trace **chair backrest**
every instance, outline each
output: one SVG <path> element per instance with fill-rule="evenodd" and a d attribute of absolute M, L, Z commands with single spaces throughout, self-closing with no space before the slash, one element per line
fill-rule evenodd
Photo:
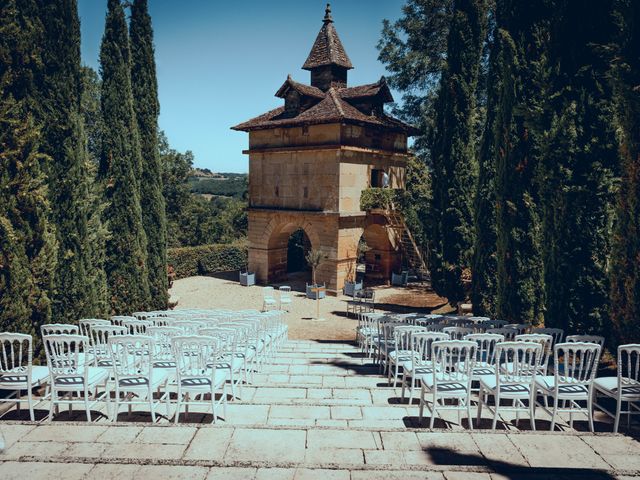
<path fill-rule="evenodd" d="M 153 326 L 153 322 L 146 320 L 140 320 L 134 319 L 136 320 L 123 320 L 121 325 L 128 329 L 131 335 L 146 335 L 147 328 Z"/>
<path fill-rule="evenodd" d="M 123 321 L 128 320 L 137 320 L 137 318 L 133 316 L 116 315 L 110 317 L 111 324 L 123 326 Z"/>
<path fill-rule="evenodd" d="M 446 324 L 442 323 L 438 322 L 440 323 L 433 323 L 426 326 L 427 330 L 431 332 L 443 332 L 444 329 L 449 327 Z"/>
<path fill-rule="evenodd" d="M 461 340 L 467 335 L 474 333 L 474 329 L 469 327 L 455 326 L 450 326 L 442 329 L 442 332 L 448 334 L 451 340 Z"/>
<path fill-rule="evenodd" d="M 481 322 L 481 324 L 485 329 L 496 328 L 502 328 L 508 324 L 508 322 L 503 320 L 489 320 Z"/>
<path fill-rule="evenodd" d="M 475 365 L 476 352 L 477 346 L 476 342 L 463 340 L 446 340 L 444 341 L 437 341 L 432 343 L 432 358 L 434 370 L 434 383 L 452 381 L 463 383 L 471 384 L 471 373 Z"/>
<path fill-rule="evenodd" d="M 80 353 L 88 344 L 89 340 L 87 336 L 64 334 L 51 334 L 43 337 L 44 348 L 47 360 L 47 364 L 51 374 L 54 378 L 62 376 L 76 376 L 86 374 L 86 368 L 80 363 Z"/>
<path fill-rule="evenodd" d="M 186 379 L 208 377 L 215 378 L 215 371 L 218 358 L 219 342 L 216 338 L 210 336 L 198 335 L 196 336 L 181 336 L 172 338 L 172 345 L 174 352 L 178 377 L 179 381 Z"/>
<path fill-rule="evenodd" d="M 504 326 L 510 328 L 517 330 L 518 334 L 519 335 L 527 333 L 531 328 L 531 324 L 523 324 L 511 323 L 513 324 L 508 324 Z"/>
<path fill-rule="evenodd" d="M 152 354 L 155 350 L 155 342 L 150 336 L 138 335 L 115 335 L 108 339 L 110 351 L 117 382 L 127 378 L 151 378 L 153 366 L 152 358 Z"/>
<path fill-rule="evenodd" d="M 543 355 L 543 346 L 537 342 L 499 342 L 496 346 L 496 360 L 497 364 L 496 373 L 497 385 L 520 384 L 525 383 L 530 384 L 534 384 L 536 375 Z"/>
<path fill-rule="evenodd" d="M 154 312 L 135 312 L 130 315 L 140 320 L 151 320 L 155 317 L 159 315 L 158 314 Z"/>
<path fill-rule="evenodd" d="M 577 384 L 590 385 L 596 374 L 601 351 L 601 347 L 597 343 L 575 342 L 567 342 L 556 344 L 554 348 L 554 361 L 556 384 Z"/>
<path fill-rule="evenodd" d="M 619 346 L 617 351 L 618 373 L 618 388 L 621 389 L 625 386 L 640 384 L 640 344 L 627 344 Z"/>
<path fill-rule="evenodd" d="M 41 326 L 41 334 L 43 337 L 49 335 L 79 335 L 79 326 L 70 324 L 45 324 Z"/>
<path fill-rule="evenodd" d="M 237 350 L 238 339 L 242 331 L 227 325 L 226 327 L 204 328 L 199 331 L 199 335 L 201 335 L 216 338 L 218 341 L 218 351 L 219 355 L 225 355 L 223 354 L 234 355 Z"/>
<path fill-rule="evenodd" d="M 482 333 L 473 333 L 465 336 L 463 340 L 473 341 L 477 343 L 476 358 L 476 363 L 485 366 L 491 366 L 496 364 L 496 344 L 499 342 L 504 342 L 504 336 L 500 334 Z"/>
<path fill-rule="evenodd" d="M 604 347 L 605 339 L 603 336 L 593 335 L 570 335 L 566 337 L 565 342 L 570 343 L 593 343 L 598 344 L 602 348 Z"/>
<path fill-rule="evenodd" d="M 544 373 L 546 373 L 546 368 L 549 363 L 549 359 L 553 350 L 553 338 L 550 334 L 535 333 L 530 334 L 522 334 L 515 337 L 515 342 L 534 342 L 540 344 L 542 348 L 542 350 L 538 358 L 540 363 L 538 367 L 542 368 Z"/>
<path fill-rule="evenodd" d="M 0 374 L 13 373 L 18 373 L 31 377 L 32 361 L 33 352 L 32 347 L 32 339 L 31 335 L 25 334 L 6 332 L 0 333 Z"/>
<path fill-rule="evenodd" d="M 263 294 L 263 298 L 268 298 L 270 299 L 274 298 L 274 287 L 270 286 L 266 286 L 265 288 L 264 286 L 262 290 Z"/>
<path fill-rule="evenodd" d="M 395 343 L 395 350 L 412 350 L 412 345 L 411 338 L 413 334 L 423 333 L 427 332 L 426 328 L 412 325 L 400 325 L 393 330 L 393 334 Z"/>
<path fill-rule="evenodd" d="M 90 337 L 90 344 L 92 344 L 91 339 L 90 331 L 92 326 L 97 325 L 111 325 L 111 321 L 104 319 L 80 319 L 79 322 L 79 334 Z"/>
<path fill-rule="evenodd" d="M 469 318 L 451 318 L 446 321 L 447 325 L 450 327 L 464 327 L 466 328 L 475 326 L 473 321 L 468 319 Z"/>
<path fill-rule="evenodd" d="M 541 327 L 537 328 L 533 328 L 530 333 L 537 334 L 545 334 L 553 336 L 553 345 L 557 344 L 562 342 L 564 337 L 564 330 L 559 328 L 554 328 Z"/>
<path fill-rule="evenodd" d="M 514 341 L 517 334 L 518 336 L 518 330 L 508 327 L 503 327 L 499 328 L 489 328 L 484 332 L 487 333 L 499 334 L 503 335 L 506 341 Z"/>
<path fill-rule="evenodd" d="M 432 346 L 433 342 L 444 341 L 449 339 L 449 335 L 441 332 L 430 332 L 429 331 L 414 333 L 411 337 L 411 350 L 416 353 L 416 360 L 421 364 L 426 364 L 431 362 Z"/>
<path fill-rule="evenodd" d="M 171 326 L 172 322 L 176 321 L 173 317 L 167 316 L 156 316 L 149 319 L 153 324 L 154 327 Z"/>
<path fill-rule="evenodd" d="M 110 337 L 118 335 L 125 335 L 129 332 L 126 327 L 109 324 L 96 324 L 90 326 L 89 334 L 90 342 L 93 348 L 93 352 L 96 358 L 95 361 L 98 367 L 101 361 L 111 361 L 111 355 L 109 350 L 108 341 Z"/>
<path fill-rule="evenodd" d="M 183 335 L 183 332 L 180 328 L 167 326 L 154 326 L 147 328 L 146 334 L 154 340 L 155 351 L 154 352 L 154 360 L 159 361 L 157 360 L 172 361 L 173 359 L 173 351 L 171 339 L 177 336 Z"/>
<path fill-rule="evenodd" d="M 176 322 L 171 326 L 179 328 L 183 331 L 183 335 L 190 336 L 197 335 L 199 330 L 208 326 L 206 322 L 186 320 L 181 320 Z"/>

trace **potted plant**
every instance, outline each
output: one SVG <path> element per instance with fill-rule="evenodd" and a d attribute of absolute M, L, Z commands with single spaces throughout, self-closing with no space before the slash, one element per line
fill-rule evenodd
<path fill-rule="evenodd" d="M 313 299 L 320 298 L 320 299 L 325 297 L 325 291 L 317 292 L 313 291 L 312 289 L 322 286 L 316 282 L 316 272 L 318 267 L 326 257 L 320 250 L 312 249 L 306 254 L 305 258 L 308 264 L 312 270 L 312 285 L 306 284 L 306 292 L 307 298 Z"/>
<path fill-rule="evenodd" d="M 343 290 L 344 295 L 353 297 L 355 293 L 363 289 L 363 280 L 357 281 L 357 265 L 362 256 L 370 249 L 364 240 L 360 238 L 356 251 L 356 259 L 355 263 L 350 262 L 348 266 L 347 275 Z"/>
<path fill-rule="evenodd" d="M 240 270 L 239 276 L 240 284 L 244 286 L 250 286 L 255 285 L 255 272 L 250 272 L 248 268 L 248 261 L 245 267 L 245 271 Z"/>

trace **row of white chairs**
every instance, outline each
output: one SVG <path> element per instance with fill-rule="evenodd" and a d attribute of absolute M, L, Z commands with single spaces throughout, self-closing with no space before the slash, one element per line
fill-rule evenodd
<path fill-rule="evenodd" d="M 226 403 L 226 384 L 230 381 L 232 399 L 236 397 L 235 386 L 242 388 L 242 382 L 248 382 L 248 376 L 270 359 L 289 333 L 279 312 L 262 313 L 255 311 L 199 311 L 140 312 L 128 317 L 116 316 L 110 319 L 82 319 L 78 325 L 60 324 L 43 325 L 41 329 L 48 366 L 34 366 L 31 335 L 5 332 L 0 334 L 0 389 L 12 390 L 14 394 L 1 400 L 21 403 L 20 391 L 26 391 L 31 420 L 34 420 L 33 387 L 46 387 L 44 399 L 50 399 L 50 420 L 60 404 L 83 404 L 89 421 L 91 408 L 99 401 L 106 402 L 108 411 L 111 391 L 115 391 L 115 408 L 111 418 L 116 419 L 120 403 L 134 404 L 140 402 L 149 404 L 153 420 L 158 401 L 167 401 L 167 416 L 170 397 L 168 387 L 174 387 L 177 394 L 176 422 L 182 404 L 191 401 L 191 395 L 211 394 L 214 422 L 216 417 L 214 397 L 216 389 L 222 389 L 220 401 Z M 192 373 L 198 371 L 201 379 L 196 381 Z M 153 392 L 158 392 L 160 398 L 155 402 Z"/>
<path fill-rule="evenodd" d="M 426 397 L 431 394 L 431 427 L 438 409 L 465 408 L 470 418 L 471 394 L 474 390 L 478 393 L 478 419 L 489 397 L 494 397 L 495 407 L 493 429 L 497 420 L 497 410 L 507 408 L 500 404 L 500 400 L 510 400 L 517 417 L 524 409 L 528 410 L 534 426 L 536 400 L 539 394 L 543 401 L 542 407 L 552 416 L 551 429 L 554 429 L 558 412 L 569 412 L 571 426 L 574 413 L 582 412 L 588 415 L 590 428 L 593 429 L 593 406 L 614 417 L 614 431 L 618 431 L 620 415 L 627 414 L 628 422 L 631 416 L 640 412 L 640 344 L 622 345 L 618 350 L 618 377 L 595 378 L 604 341 L 603 337 L 586 335 L 567 336 L 565 342 L 555 329 L 531 329 L 534 333 L 513 333 L 511 328 L 505 332 L 500 329 L 487 329 L 483 334 L 467 327 L 445 325 L 435 331 L 417 321 L 406 321 L 411 316 L 395 317 L 372 315 L 378 324 L 371 326 L 371 317 L 362 322 L 358 335 L 361 345 L 369 342 L 371 350 L 390 382 L 393 371 L 394 385 L 402 371 L 402 399 L 408 388 L 411 403 L 415 386 L 421 385 L 420 418 L 427 404 Z M 617 410 L 611 411 L 596 401 L 598 395 L 610 397 L 617 402 Z M 445 406 L 441 399 L 458 398 L 456 406 Z M 553 410 L 548 407 L 548 398 L 553 399 Z M 432 321 L 440 319 L 434 316 L 425 320 Z M 629 406 L 623 411 L 623 402 Z"/>

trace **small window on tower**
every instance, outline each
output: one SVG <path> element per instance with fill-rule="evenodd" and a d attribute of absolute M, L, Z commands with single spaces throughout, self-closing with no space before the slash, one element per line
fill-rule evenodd
<path fill-rule="evenodd" d="M 279 197 L 279 186 L 276 186 L 275 189 L 275 196 L 278 197 Z"/>
<path fill-rule="evenodd" d="M 302 126 L 302 135 L 306 135 L 305 136 L 309 134 L 309 127 L 307 125 L 303 125 L 305 126 Z"/>
<path fill-rule="evenodd" d="M 305 186 L 303 189 L 303 194 L 304 198 L 308 198 L 308 187 Z"/>

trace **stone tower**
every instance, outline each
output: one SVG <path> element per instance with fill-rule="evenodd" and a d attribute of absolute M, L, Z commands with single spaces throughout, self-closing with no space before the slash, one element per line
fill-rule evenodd
<path fill-rule="evenodd" d="M 334 26 L 329 4 L 327 6 L 322 27 L 302 68 L 311 72 L 311 86 L 296 82 L 289 75 L 275 95 L 284 100 L 284 105 L 231 128 L 249 133 L 249 149 L 243 152 L 249 155 L 249 267 L 262 283 L 286 280 L 287 270 L 288 239 L 299 228 L 304 231 L 312 248 L 321 250 L 326 258 L 318 268 L 317 279 L 335 293 L 341 289 L 349 272 L 354 272 L 358 242 L 363 235 L 371 250 L 367 256 L 377 274 L 385 278 L 398 263 L 398 243 L 391 234 L 385 218 L 359 209 L 362 190 L 379 186 L 380 178 L 386 173 L 390 188 L 404 188 L 408 136 L 415 134 L 415 129 L 385 114 L 383 105 L 394 100 L 384 78 L 374 83 L 353 87 L 347 86 L 348 71 L 353 67 Z"/>

